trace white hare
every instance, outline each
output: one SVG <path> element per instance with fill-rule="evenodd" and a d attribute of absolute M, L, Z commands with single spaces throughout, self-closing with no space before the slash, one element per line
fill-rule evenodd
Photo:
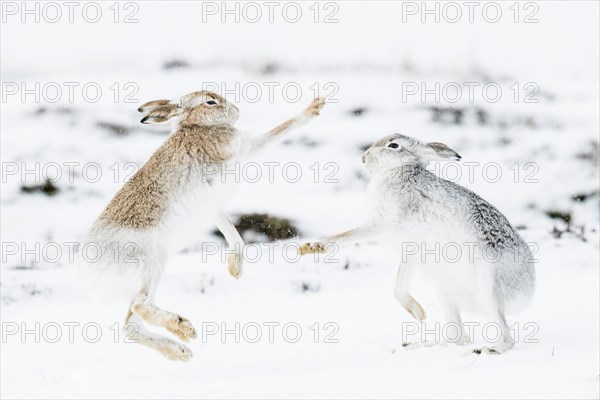
<path fill-rule="evenodd" d="M 172 122 L 175 128 L 169 137 L 114 197 L 91 228 L 83 248 L 97 248 L 95 256 L 79 256 L 85 272 L 96 280 L 108 275 L 114 282 L 114 277 L 129 290 L 131 303 L 125 323 L 134 323 L 137 327 L 132 337 L 140 343 L 157 350 L 169 359 L 187 361 L 192 355 L 190 349 L 178 342 L 152 333 L 144 329 L 144 322 L 165 328 L 184 341 L 196 337 L 196 332 L 189 320 L 175 313 L 160 309 L 155 303 L 155 293 L 167 260 L 168 251 L 188 235 L 183 228 L 188 223 L 192 228 L 208 218 L 214 220 L 227 241 L 229 273 L 238 279 L 242 271 L 242 238 L 222 210 L 230 194 L 218 174 L 241 155 L 259 148 L 318 115 L 324 104 L 323 99 L 315 99 L 304 112 L 255 139 L 246 138 L 234 128 L 239 112 L 238 108 L 219 95 L 208 91 L 198 91 L 174 100 L 156 100 L 144 104 L 137 110 L 147 115 L 140 121 L 145 124 Z"/>
<path fill-rule="evenodd" d="M 403 255 L 398 271 L 395 292 L 396 299 L 419 321 L 426 318 L 425 310 L 409 293 L 410 276 L 414 269 L 421 270 L 433 285 L 447 319 L 458 328 L 457 343 L 464 344 L 469 342 L 461 317 L 461 311 L 482 312 L 501 328 L 501 339 L 492 347 L 484 347 L 473 352 L 501 353 L 513 347 L 515 343 L 505 319 L 506 310 L 521 307 L 532 297 L 535 285 L 535 273 L 532 255 L 528 246 L 500 211 L 474 193 L 459 185 L 441 178 L 426 170 L 427 162 L 435 160 L 457 160 L 461 157 L 446 145 L 439 143 L 423 143 L 410 137 L 397 134 L 382 138 L 365 151 L 362 158 L 364 168 L 373 175 L 367 195 L 371 205 L 371 219 L 364 225 L 316 243 L 306 243 L 300 249 L 300 254 L 325 252 L 329 244 L 340 245 L 354 243 L 375 234 L 381 234 L 385 241 Z M 446 254 L 441 250 L 449 248 L 456 250 Z M 422 344 L 411 344 L 413 348 Z"/>

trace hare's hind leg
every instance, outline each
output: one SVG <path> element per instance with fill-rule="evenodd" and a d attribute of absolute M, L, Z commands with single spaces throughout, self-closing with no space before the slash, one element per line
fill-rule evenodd
<path fill-rule="evenodd" d="M 196 332 L 193 326 L 189 320 L 179 315 L 172 312 L 163 310 L 157 307 L 154 303 L 154 295 L 155 287 L 144 287 L 136 297 L 130 309 L 135 314 L 139 316 L 152 325 L 164 327 L 170 332 L 177 336 L 183 341 L 187 341 L 196 337 Z"/>
<path fill-rule="evenodd" d="M 457 304 L 448 299 L 441 299 L 441 305 L 444 312 L 447 325 L 442 331 L 447 333 L 448 337 L 441 338 L 447 343 L 453 343 L 459 345 L 464 345 L 470 343 L 469 335 L 465 331 L 464 325 Z M 456 334 L 454 334 L 454 330 L 456 330 Z"/>
<path fill-rule="evenodd" d="M 479 266 L 480 276 L 479 275 L 480 294 L 479 301 L 488 315 L 492 317 L 492 322 L 495 323 L 501 337 L 491 346 L 485 346 L 481 348 L 474 349 L 472 353 L 480 354 L 484 353 L 491 354 L 500 354 L 514 347 L 515 342 L 510 329 L 505 318 L 505 303 L 503 297 L 504 292 L 499 287 L 499 283 L 496 278 L 495 270 L 499 266 L 491 264 L 492 265 L 483 265 Z"/>
<path fill-rule="evenodd" d="M 495 317 L 495 321 L 499 328 L 501 332 L 501 336 L 499 341 L 495 345 L 491 346 L 485 346 L 481 348 L 474 349 L 472 353 L 479 354 L 485 353 L 488 354 L 500 354 L 504 352 L 513 348 L 515 343 L 513 338 L 509 327 L 506 321 L 503 310 L 500 308 L 497 309 Z"/>
<path fill-rule="evenodd" d="M 181 340 L 186 341 L 196 337 L 196 332 L 190 321 L 172 312 L 166 311 L 157 307 L 155 303 L 155 294 L 167 260 L 167 253 L 165 249 L 157 248 L 155 253 L 150 257 L 145 260 L 146 273 L 145 282 L 139 292 L 133 300 L 130 311 L 138 315 L 147 322 L 153 325 L 163 327 L 180 338 Z"/>
<path fill-rule="evenodd" d="M 125 322 L 124 330 L 128 335 L 128 339 L 155 350 L 161 353 L 167 358 L 171 360 L 188 361 L 192 356 L 191 350 L 184 345 L 168 338 L 148 331 L 145 327 L 142 318 L 129 310 Z"/>
<path fill-rule="evenodd" d="M 426 317 L 426 313 L 422 306 L 409 294 L 409 289 L 410 279 L 413 269 L 413 265 L 403 265 L 401 264 L 398 269 L 394 294 L 399 303 L 417 320 L 424 320 Z"/>
<path fill-rule="evenodd" d="M 422 306 L 409 294 L 410 278 L 411 278 L 414 266 L 409 264 L 400 264 L 398 268 L 394 294 L 398 302 L 416 319 L 420 321 L 424 320 L 426 317 L 426 313 Z M 437 344 L 436 342 L 403 342 L 402 346 L 408 350 L 412 350 L 424 347 L 431 347 Z"/>

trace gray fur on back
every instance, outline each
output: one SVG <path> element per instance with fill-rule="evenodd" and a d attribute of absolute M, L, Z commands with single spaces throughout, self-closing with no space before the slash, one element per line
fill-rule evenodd
<path fill-rule="evenodd" d="M 426 232 L 436 241 L 452 241 L 452 234 L 438 234 L 437 229 L 441 227 L 447 232 L 456 232 L 459 238 L 466 238 L 476 246 L 479 261 L 492 266 L 494 296 L 503 303 L 523 297 L 528 298 L 533 294 L 535 283 L 535 273 L 533 256 L 529 247 L 499 210 L 476 194 L 457 184 L 437 176 L 426 169 L 427 162 L 436 159 L 450 158 L 449 153 L 456 159 L 461 157 L 443 144 L 428 145 L 404 135 L 392 135 L 378 141 L 366 151 L 363 160 L 365 166 L 374 176 L 369 190 L 374 204 L 375 219 L 390 230 L 407 227 L 404 237 L 411 238 L 411 230 L 431 228 L 432 232 Z"/>

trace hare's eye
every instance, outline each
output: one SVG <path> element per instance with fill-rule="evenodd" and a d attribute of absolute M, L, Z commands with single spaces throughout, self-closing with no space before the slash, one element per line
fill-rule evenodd
<path fill-rule="evenodd" d="M 394 148 L 394 149 L 399 147 L 400 146 L 396 143 L 391 143 L 387 146 L 390 148 Z"/>
<path fill-rule="evenodd" d="M 206 104 L 211 105 L 217 105 L 217 102 L 216 102 L 212 100 L 208 101 L 207 100 Z"/>

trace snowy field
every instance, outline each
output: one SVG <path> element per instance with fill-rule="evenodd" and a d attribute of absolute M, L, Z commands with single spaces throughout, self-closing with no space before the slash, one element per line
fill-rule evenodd
<path fill-rule="evenodd" d="M 1 398 L 599 398 L 599 220 L 599 4 L 594 1 L 480 2 L 472 11 L 463 3 L 427 3 L 433 14 L 424 13 L 422 2 L 227 3 L 154 2 L 76 3 L 69 22 L 69 8 L 62 3 L 28 2 L 31 13 L 24 13 L 22 2 L 2 2 L 1 61 L 2 96 L 1 125 L 2 188 L 1 197 Z M 292 221 L 300 236 L 274 245 L 253 244 L 240 280 L 230 277 L 220 254 L 207 251 L 207 243 L 223 248 L 210 223 L 189 233 L 190 245 L 171 256 L 158 295 L 158 305 L 189 318 L 200 336 L 188 344 L 195 356 L 186 363 L 169 361 L 150 349 L 128 342 L 121 330 L 128 304 L 118 301 L 95 303 L 80 285 L 72 250 L 119 188 L 168 136 L 167 127 L 141 125 L 137 107 L 148 100 L 177 97 L 203 88 L 218 91 L 242 110 L 237 127 L 249 135 L 261 134 L 302 111 L 316 95 L 327 97 L 321 116 L 240 165 L 236 195 L 226 207 L 230 214 L 266 213 Z M 397 263 L 376 241 L 341 251 L 329 260 L 296 259 L 293 246 L 359 226 L 364 217 L 363 201 L 368 178 L 361 170 L 361 151 L 379 138 L 397 131 L 424 141 L 444 142 L 463 156 L 461 161 L 431 165 L 435 172 L 473 190 L 501 210 L 535 251 L 537 290 L 531 306 L 507 317 L 518 339 L 514 349 L 498 356 L 471 353 L 495 332 L 484 332 L 485 320 L 466 314 L 463 319 L 474 324 L 474 343 L 405 350 L 403 341 L 415 341 L 444 321 L 441 309 L 426 280 L 416 277 L 411 292 L 428 312 L 427 326 L 419 326 L 393 297 Z M 246 165 L 260 166 L 260 178 Z"/>

